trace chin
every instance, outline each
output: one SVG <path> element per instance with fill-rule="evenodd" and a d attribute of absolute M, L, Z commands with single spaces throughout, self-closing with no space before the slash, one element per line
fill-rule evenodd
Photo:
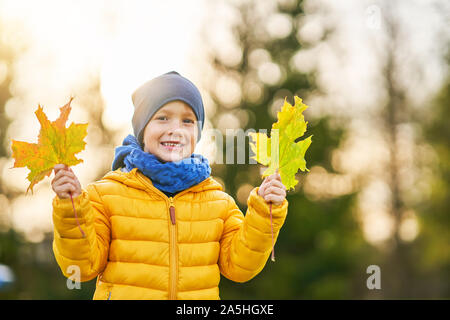
<path fill-rule="evenodd" d="M 187 150 L 183 150 L 183 153 L 177 153 L 172 155 L 161 152 L 158 150 L 158 146 L 155 146 L 155 148 L 149 148 L 145 150 L 146 152 L 154 155 L 159 161 L 163 163 L 168 162 L 174 162 L 182 160 L 188 158 L 190 158 L 193 153 L 193 151 L 191 152 L 187 152 Z"/>
<path fill-rule="evenodd" d="M 186 158 L 180 155 L 177 155 L 172 157 L 169 156 L 165 157 L 157 156 L 157 157 L 162 163 L 169 162 L 175 162 L 183 159 Z"/>

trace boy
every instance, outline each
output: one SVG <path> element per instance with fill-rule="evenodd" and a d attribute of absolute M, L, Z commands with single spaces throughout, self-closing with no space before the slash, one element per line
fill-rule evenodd
<path fill-rule="evenodd" d="M 272 248 L 271 230 L 268 203 L 272 202 L 273 227 L 275 240 L 286 216 L 288 204 L 285 189 L 278 174 L 267 177 L 260 186 L 252 190 L 247 201 L 248 209 L 245 217 L 233 200 L 210 175 L 211 169 L 206 158 L 193 152 L 200 137 L 204 119 L 204 110 L 200 93 L 193 83 L 175 72 L 169 72 L 143 84 L 132 95 L 135 111 L 132 122 L 135 135 L 128 135 L 121 146 L 117 148 L 111 171 L 102 178 L 83 189 L 72 170 L 61 164 L 54 167 L 55 177 L 52 181 L 52 187 L 57 196 L 53 199 L 54 238 L 53 249 L 57 261 L 64 275 L 69 277 L 74 265 L 79 268 L 82 282 L 98 277 L 93 299 L 220 299 L 218 286 L 221 274 L 234 281 L 245 282 L 257 275 L 265 265 Z M 74 217 L 70 195 L 74 201 L 78 218 Z"/>

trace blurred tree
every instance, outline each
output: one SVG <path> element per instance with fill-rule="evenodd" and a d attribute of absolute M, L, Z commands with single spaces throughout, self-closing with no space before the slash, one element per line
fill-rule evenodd
<path fill-rule="evenodd" d="M 2 208 L 0 212 L 0 264 L 5 264 L 11 268 L 15 276 L 15 282 L 7 287 L 0 289 L 0 299 L 92 299 L 95 287 L 95 280 L 81 284 L 81 289 L 68 290 L 65 279 L 54 258 L 52 249 L 53 233 L 46 234 L 42 242 L 36 243 L 29 243 L 24 236 L 13 228 L 10 220 L 12 213 L 12 204 L 17 197 L 24 194 L 5 187 L 5 183 L 0 183 L 0 204 Z M 109 154 L 113 157 L 117 132 L 107 129 L 102 120 L 102 115 L 104 111 L 104 104 L 100 89 L 100 78 L 86 78 L 86 88 L 77 93 L 77 103 L 83 107 L 89 116 L 88 139 L 90 139 L 88 147 L 93 149 L 102 154 Z M 6 43 L 2 43 L 4 38 L 1 33 L 4 28 L 0 27 L 0 161 L 0 172 L 4 170 L 8 160 L 11 156 L 10 141 L 6 134 L 12 119 L 8 118 L 5 109 L 8 100 L 13 97 L 9 89 L 14 80 L 13 63 L 21 53 L 26 52 L 27 47 L 19 48 L 12 47 Z M 101 178 L 111 167 L 111 163 L 100 161 L 88 164 L 97 171 L 94 180 Z M 0 180 L 4 179 L 2 174 Z"/>
<path fill-rule="evenodd" d="M 6 165 L 6 159 L 10 156 L 9 143 L 6 138 L 7 129 L 11 121 L 6 112 L 6 102 L 12 97 L 9 89 L 13 76 L 12 67 L 16 50 L 6 43 L 5 38 L 0 36 L 0 173 Z M 0 264 L 4 264 L 12 269 L 14 274 L 17 270 L 16 266 L 18 262 L 19 245 L 18 247 L 20 236 L 14 230 L 10 229 L 10 223 L 9 218 L 10 210 L 10 201 L 19 194 L 4 187 L 5 183 L 0 183 L 0 204 L 1 208 L 0 213 Z M 5 297 L 6 292 L 12 292 L 7 296 L 14 297 L 17 295 L 14 291 L 15 283 L 11 284 L 0 291 L 0 298 Z M 0 35 L 3 29 L 0 20 Z M 14 275 L 16 280 L 18 275 Z M 0 175 L 0 180 L 3 178 Z"/>
<path fill-rule="evenodd" d="M 11 96 L 9 89 L 13 76 L 12 67 L 16 51 L 6 43 L 4 38 L 0 37 L 0 143 L 0 159 L 5 160 L 10 156 L 9 147 L 10 149 L 9 141 L 6 141 L 6 137 L 7 129 L 11 121 L 11 120 L 6 113 L 6 103 Z M 0 183 L 0 194 L 6 195 L 7 190 Z M 3 170 L 4 162 L 0 160 L 0 170 Z M 0 35 L 2 30 L 0 25 Z M 0 223 L 2 220 L 0 216 Z"/>
<path fill-rule="evenodd" d="M 419 74 L 422 68 L 426 68 L 426 60 L 407 64 L 397 52 L 405 49 L 405 27 L 397 17 L 402 9 L 389 2 L 381 2 L 388 43 L 378 57 L 384 66 L 383 73 L 387 97 L 385 106 L 381 113 L 381 128 L 385 130 L 385 141 L 389 149 L 388 184 L 390 188 L 390 196 L 389 213 L 393 219 L 393 232 L 389 242 L 389 248 L 379 260 L 384 284 L 382 292 L 383 298 L 395 299 L 416 298 L 439 298 L 449 294 L 449 220 L 448 216 L 449 206 L 448 197 L 439 196 L 442 192 L 447 193 L 449 189 L 448 160 L 448 148 L 449 136 L 445 118 L 448 112 L 449 99 L 448 86 L 445 86 L 432 107 L 418 111 L 414 104 L 414 100 L 407 81 L 398 75 L 406 68 L 414 68 Z M 406 148 L 405 138 L 401 136 L 401 129 L 406 128 L 413 128 L 414 135 L 408 143 L 412 144 L 415 156 L 408 170 L 418 172 L 415 182 L 424 185 L 430 184 L 433 194 L 429 197 L 423 194 L 419 197 L 411 197 L 411 191 L 406 186 L 411 176 L 404 173 L 409 161 L 405 161 Z M 437 163 L 430 162 L 431 155 L 424 152 L 431 144 L 439 159 Z M 432 169 L 435 174 L 434 181 L 426 181 L 431 164 L 435 166 Z M 426 126 L 423 121 L 428 115 L 432 119 Z M 417 232 L 421 235 L 417 238 L 413 235 Z M 421 225 L 425 229 L 416 231 Z M 439 189 L 435 190 L 437 182 Z M 439 252 L 435 257 L 433 252 Z"/>
<path fill-rule="evenodd" d="M 226 38 L 228 43 L 218 42 L 213 20 L 208 22 L 204 41 L 210 45 L 210 59 L 213 70 L 203 85 L 216 108 L 212 122 L 215 128 L 225 129 L 230 127 L 255 130 L 270 129 L 276 118 L 276 112 L 280 110 L 285 96 L 292 104 L 294 94 L 304 98 L 305 93 L 315 89 L 314 74 L 304 74 L 291 67 L 291 59 L 303 46 L 296 36 L 303 14 L 302 1 L 278 1 L 273 8 L 265 2 L 245 1 L 233 4 L 231 11 L 235 15 L 231 39 Z M 299 172 L 297 178 L 300 182 L 294 191 L 288 193 L 289 213 L 276 245 L 276 263 L 268 262 L 258 278 L 243 284 L 232 283 L 224 277 L 221 281 L 221 298 L 226 299 L 303 299 L 326 298 L 357 298 L 366 285 L 366 257 L 370 252 L 370 248 L 365 242 L 361 231 L 352 214 L 355 198 L 355 193 L 313 201 L 303 193 L 301 187 L 307 174 Z M 306 110 L 305 117 L 309 121 L 307 135 L 314 134 L 313 142 L 306 155 L 307 167 L 319 167 L 330 173 L 335 173 L 330 161 L 333 150 L 337 148 L 345 132 L 345 127 L 330 126 L 330 119 L 325 117 L 311 120 Z M 246 198 L 250 190 L 245 188 L 246 197 L 242 197 L 241 192 L 245 185 L 258 186 L 262 183 L 260 165 L 236 164 L 236 158 L 233 164 L 213 164 L 211 173 L 223 180 L 227 192 L 237 199 L 242 211 L 246 211 Z M 223 151 L 226 155 L 226 145 Z"/>
<path fill-rule="evenodd" d="M 422 119 L 424 134 L 421 142 L 423 153 L 418 159 L 423 169 L 423 178 L 429 185 L 429 194 L 425 199 L 417 203 L 414 207 L 419 217 L 420 234 L 416 240 L 416 244 L 410 251 L 412 266 L 415 272 L 412 290 L 414 297 L 449 298 L 450 294 L 450 200 L 449 194 L 450 186 L 450 128 L 447 123 L 450 116 L 450 77 L 447 77 L 447 81 L 430 105 L 430 112 Z M 450 55 L 447 60 L 450 61 Z"/>
<path fill-rule="evenodd" d="M 381 268 L 383 271 L 383 282 L 390 284 L 383 286 L 383 297 L 388 298 L 406 298 L 409 293 L 407 282 L 412 276 L 411 266 L 408 260 L 407 251 L 410 244 L 402 241 L 400 234 L 400 227 L 403 213 L 407 210 L 407 205 L 403 199 L 401 190 L 399 173 L 402 163 L 399 159 L 399 154 L 402 148 L 398 143 L 399 142 L 398 131 L 401 124 L 409 124 L 411 120 L 407 102 L 405 89 L 400 82 L 395 79 L 395 74 L 401 67 L 401 62 L 396 59 L 395 53 L 396 47 L 402 44 L 399 41 L 399 28 L 401 27 L 395 18 L 395 14 L 387 10 L 388 8 L 384 7 L 384 21 L 389 45 L 386 51 L 385 58 L 379 57 L 384 67 L 383 73 L 386 91 L 388 96 L 387 101 L 380 118 L 382 122 L 381 127 L 385 129 L 385 141 L 389 149 L 388 184 L 391 190 L 390 204 L 388 206 L 389 213 L 393 219 L 393 232 L 389 242 L 390 249 L 382 259 Z"/>

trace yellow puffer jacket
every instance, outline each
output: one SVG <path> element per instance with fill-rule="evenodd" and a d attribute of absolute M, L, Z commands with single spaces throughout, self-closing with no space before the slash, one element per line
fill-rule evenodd
<path fill-rule="evenodd" d="M 80 270 L 82 282 L 98 277 L 94 299 L 220 299 L 218 286 L 221 274 L 234 281 L 243 282 L 250 280 L 262 270 L 271 252 L 272 241 L 268 204 L 257 193 L 259 187 L 253 188 L 248 199 L 248 208 L 245 218 L 232 197 L 224 192 L 220 184 L 211 177 L 177 194 L 173 197 L 168 197 L 154 186 L 148 178 L 135 168 L 131 172 L 111 171 L 100 180 L 88 185 L 74 201 L 79 222 L 86 236 L 84 239 L 75 221 L 71 200 L 54 197 L 53 202 L 53 212 L 54 232 L 53 251 L 58 264 L 66 277 L 75 276 L 74 270 Z M 286 217 L 288 201 L 284 200 L 281 205 L 272 207 L 274 234 L 276 238 Z"/>

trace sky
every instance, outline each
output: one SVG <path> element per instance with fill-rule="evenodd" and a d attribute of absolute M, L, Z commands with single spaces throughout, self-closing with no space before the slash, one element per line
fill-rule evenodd
<path fill-rule="evenodd" d="M 306 0 L 304 6 L 306 18 L 302 20 L 298 36 L 309 48 L 301 50 L 292 65 L 305 72 L 318 70 L 318 85 L 327 91 L 327 95 L 310 102 L 317 107 L 309 111 L 320 115 L 337 113 L 354 118 L 370 117 L 382 107 L 379 102 L 379 97 L 385 94 L 382 84 L 383 61 L 392 41 L 386 34 L 386 25 L 384 18 L 394 13 L 396 22 L 400 25 L 400 46 L 394 48 L 396 57 L 400 62 L 398 79 L 403 82 L 404 86 L 412 90 L 408 93 L 413 99 L 412 103 L 418 106 L 423 105 L 426 100 L 439 89 L 448 68 L 443 58 L 443 53 L 447 49 L 450 30 L 448 19 L 450 12 L 450 3 L 445 1 L 432 1 L 418 0 L 404 1 Z M 328 37 L 328 42 L 319 41 L 328 28 L 333 28 L 333 32 Z M 326 107 L 332 103 L 327 99 L 333 99 L 333 111 Z"/>
<path fill-rule="evenodd" d="M 27 53 L 17 57 L 13 71 L 16 76 L 12 89 L 24 99 L 21 103 L 35 105 L 37 100 L 46 105 L 58 105 L 71 93 L 76 93 L 78 88 L 82 87 L 87 77 L 100 73 L 101 77 L 101 89 L 107 105 L 105 124 L 114 129 L 122 127 L 124 123 L 123 111 L 128 117 L 132 112 L 130 93 L 140 84 L 170 69 L 175 69 L 182 73 L 193 73 L 187 62 L 193 39 L 202 23 L 202 1 L 198 0 L 190 1 L 189 5 L 183 1 L 61 1 L 46 0 L 37 2 L 23 1 L 4 1 L 0 1 L 2 22 L 7 26 L 5 35 L 13 46 L 17 46 L 17 33 L 27 46 Z M 18 134 L 28 135 L 22 129 Z"/>

